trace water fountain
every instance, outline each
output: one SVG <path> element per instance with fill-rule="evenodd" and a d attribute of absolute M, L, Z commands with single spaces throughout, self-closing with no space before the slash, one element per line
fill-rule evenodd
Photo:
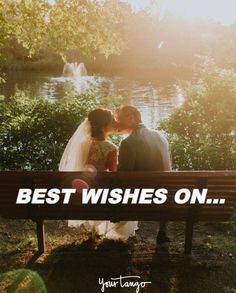
<path fill-rule="evenodd" d="M 62 75 L 65 77 L 73 78 L 74 79 L 78 79 L 83 76 L 87 76 L 87 70 L 84 64 L 85 63 L 79 63 L 79 65 L 76 61 L 75 63 L 66 63 L 64 66 Z"/>

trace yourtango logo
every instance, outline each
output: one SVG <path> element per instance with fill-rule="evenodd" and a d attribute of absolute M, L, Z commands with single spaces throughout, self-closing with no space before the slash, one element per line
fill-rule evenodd
<path fill-rule="evenodd" d="M 141 277 L 139 276 L 119 276 L 121 277 L 111 278 L 110 279 L 105 281 L 104 278 L 99 278 L 98 283 L 99 281 L 99 285 L 101 285 L 101 292 L 105 292 L 106 289 L 113 288 L 119 288 L 117 287 L 124 288 L 134 288 L 136 293 L 140 292 L 140 288 L 141 289 L 146 287 L 146 285 L 153 283 L 149 281 L 141 281 Z"/>

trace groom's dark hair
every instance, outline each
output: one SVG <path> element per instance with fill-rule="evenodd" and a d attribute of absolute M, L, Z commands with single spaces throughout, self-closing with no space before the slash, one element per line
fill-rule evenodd
<path fill-rule="evenodd" d="M 141 114 L 137 108 L 133 106 L 129 105 L 122 105 L 124 106 L 120 106 L 117 110 L 117 112 L 121 113 L 126 116 L 132 115 L 134 116 L 136 121 L 138 122 L 136 123 L 141 123 L 142 121 Z"/>

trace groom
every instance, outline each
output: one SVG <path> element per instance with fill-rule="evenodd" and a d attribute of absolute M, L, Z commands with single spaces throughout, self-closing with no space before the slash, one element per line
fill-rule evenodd
<path fill-rule="evenodd" d="M 116 110 L 116 120 L 118 124 L 118 132 L 129 134 L 129 136 L 121 142 L 119 150 L 118 171 L 166 171 L 171 170 L 171 161 L 168 147 L 168 143 L 165 137 L 161 133 L 147 129 L 142 122 L 141 115 L 137 108 L 129 105 L 125 106 L 122 106 Z M 158 244 L 170 241 L 166 234 L 166 222 L 160 222 L 158 235 L 156 240 Z"/>

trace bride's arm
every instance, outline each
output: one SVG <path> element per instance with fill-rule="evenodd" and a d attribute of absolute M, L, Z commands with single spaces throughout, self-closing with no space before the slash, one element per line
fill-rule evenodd
<path fill-rule="evenodd" d="M 111 172 L 117 171 L 117 159 L 118 155 L 117 154 L 117 150 L 116 150 L 109 152 L 109 153 L 107 157 L 107 162 L 106 166 L 109 171 L 113 171 Z"/>

